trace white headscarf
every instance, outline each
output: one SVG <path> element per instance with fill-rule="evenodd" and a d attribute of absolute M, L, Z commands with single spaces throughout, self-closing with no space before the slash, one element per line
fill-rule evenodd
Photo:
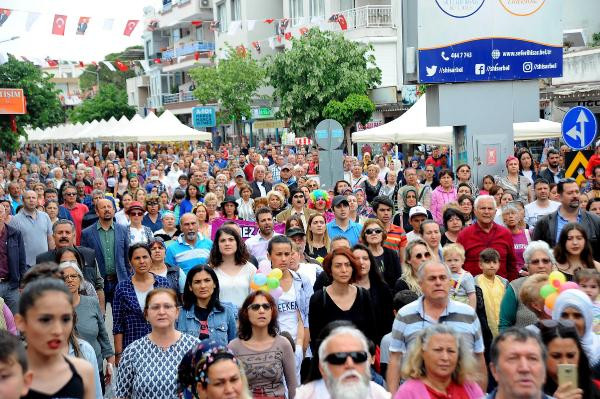
<path fill-rule="evenodd" d="M 580 339 L 582 345 L 589 359 L 592 367 L 600 362 L 600 336 L 596 335 L 592 330 L 593 318 L 593 305 L 589 297 L 583 292 L 577 289 L 570 289 L 559 294 L 554 305 L 552 312 L 552 320 L 559 320 L 564 309 L 568 307 L 572 307 L 578 309 L 584 317 L 585 325 L 585 333 Z"/>

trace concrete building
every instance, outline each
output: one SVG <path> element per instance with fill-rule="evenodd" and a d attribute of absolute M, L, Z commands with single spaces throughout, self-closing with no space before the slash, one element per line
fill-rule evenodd
<path fill-rule="evenodd" d="M 64 108 L 72 108 L 82 103 L 82 93 L 79 82 L 80 76 L 84 73 L 90 73 L 80 66 L 72 63 L 66 64 L 61 63 L 57 66 L 51 67 L 43 67 L 42 70 L 52 76 L 50 80 L 52 82 L 56 85 L 56 89 L 60 90 L 59 98 Z"/>

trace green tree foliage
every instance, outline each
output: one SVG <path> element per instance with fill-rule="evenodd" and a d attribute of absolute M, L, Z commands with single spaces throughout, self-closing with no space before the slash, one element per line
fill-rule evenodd
<path fill-rule="evenodd" d="M 97 78 L 96 73 L 99 73 L 100 86 L 108 84 L 112 84 L 121 89 L 126 89 L 126 80 L 136 75 L 134 71 L 131 67 L 128 71 L 122 72 L 118 70 L 115 72 L 110 71 L 105 65 L 99 64 L 98 66 L 90 65 L 85 68 L 85 72 L 80 76 L 80 86 L 83 91 L 87 91 L 97 84 Z M 119 60 L 127 65 L 132 58 L 128 54 L 128 50 L 137 49 L 142 49 L 142 46 L 134 46 L 128 48 L 122 52 L 115 53 L 111 53 L 105 56 L 104 60 L 113 62 Z"/>
<path fill-rule="evenodd" d="M 128 105 L 127 96 L 126 92 L 117 88 L 113 84 L 108 84 L 100 87 L 98 94 L 94 97 L 86 100 L 80 105 L 74 108 L 68 118 L 73 122 L 79 122 L 83 123 L 86 121 L 100 120 L 102 119 L 107 120 L 113 117 L 120 119 L 124 114 L 128 119 L 134 116 L 135 112 L 134 108 Z"/>
<path fill-rule="evenodd" d="M 344 127 L 346 144 L 347 149 L 349 150 L 351 143 L 350 130 L 354 123 L 358 122 L 364 125 L 369 121 L 375 109 L 374 103 L 370 100 L 368 96 L 363 94 L 351 94 L 342 102 L 335 100 L 330 101 L 323 110 L 323 117 L 336 120 Z"/>
<path fill-rule="evenodd" d="M 8 115 L 0 115 L 0 149 L 6 151 L 13 151 L 18 148 L 19 136 L 27 136 L 23 128 L 27 126 L 43 128 L 65 122 L 65 113 L 59 100 L 60 92 L 50 80 L 51 76 L 42 72 L 40 68 L 29 62 L 18 61 L 13 56 L 9 56 L 9 61 L 0 66 L 0 88 L 18 88 L 23 89 L 27 105 L 27 115 L 16 115 L 17 127 L 17 133 L 12 132 L 10 120 Z"/>
<path fill-rule="evenodd" d="M 367 90 L 381 83 L 381 70 L 375 66 L 375 58 L 371 53 L 372 47 L 345 39 L 342 34 L 331 32 L 322 32 L 314 27 L 305 36 L 293 40 L 292 48 L 273 57 L 268 64 L 267 69 L 270 84 L 274 87 L 274 98 L 280 102 L 280 114 L 291 119 L 291 128 L 296 131 L 312 131 L 318 122 L 323 119 L 323 110 L 331 100 L 342 102 L 351 94 L 367 94 Z"/>
<path fill-rule="evenodd" d="M 264 83 L 265 75 L 265 69 L 244 49 L 235 49 L 229 46 L 226 51 L 226 58 L 219 61 L 215 67 L 198 67 L 188 71 L 196 86 L 193 94 L 201 104 L 208 104 L 218 102 L 220 109 L 218 115 L 219 123 L 241 122 L 243 118 L 249 119 L 252 115 L 250 106 L 258 88 Z"/>

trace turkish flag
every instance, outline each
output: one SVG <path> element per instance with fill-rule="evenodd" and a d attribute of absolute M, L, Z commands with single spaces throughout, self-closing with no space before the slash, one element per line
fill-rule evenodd
<path fill-rule="evenodd" d="M 270 18 L 266 19 L 265 18 L 264 22 L 270 24 L 274 22 L 274 19 Z"/>
<path fill-rule="evenodd" d="M 129 69 L 129 67 L 120 61 L 118 60 L 116 60 L 115 64 L 118 69 L 123 72 L 128 71 Z"/>
<path fill-rule="evenodd" d="M 339 14 L 337 20 L 342 30 L 347 30 L 347 22 L 345 17 L 343 14 Z"/>
<path fill-rule="evenodd" d="M 155 58 L 154 61 L 154 63 L 159 64 L 161 64 L 162 60 L 161 62 L 161 58 Z"/>
<path fill-rule="evenodd" d="M 139 21 L 140 20 L 128 20 L 125 27 L 124 32 L 123 34 L 126 36 L 130 36 L 136 27 Z"/>
<path fill-rule="evenodd" d="M 55 14 L 54 19 L 52 31 L 52 34 L 56 35 L 60 35 L 64 36 L 65 29 L 67 16 L 65 15 L 61 15 Z"/>
<path fill-rule="evenodd" d="M 308 33 L 308 28 L 304 27 L 301 27 L 299 30 L 300 35 L 302 35 L 302 36 Z"/>
<path fill-rule="evenodd" d="M 197 61 L 199 58 L 200 54 L 197 50 L 194 54 L 194 59 Z"/>
<path fill-rule="evenodd" d="M 288 41 L 292 39 L 292 33 L 290 32 L 285 32 L 284 36 L 287 41 L 288 39 Z"/>
<path fill-rule="evenodd" d="M 195 20 L 191 21 L 191 24 L 197 27 L 201 27 L 203 23 L 203 21 L 199 20 Z"/>
<path fill-rule="evenodd" d="M 84 62 L 83 61 L 79 61 L 79 63 L 80 67 L 84 67 Z"/>
<path fill-rule="evenodd" d="M 47 56 L 45 60 L 50 67 L 54 67 L 58 66 L 58 61 L 56 60 L 50 59 Z"/>

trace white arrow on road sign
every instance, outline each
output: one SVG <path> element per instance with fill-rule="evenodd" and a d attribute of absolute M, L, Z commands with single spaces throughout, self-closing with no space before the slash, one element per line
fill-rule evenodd
<path fill-rule="evenodd" d="M 585 123 L 589 122 L 589 121 L 584 111 L 580 111 L 580 113 L 577 118 L 576 123 L 579 124 L 579 131 L 576 125 L 571 128 L 566 134 L 573 139 L 579 139 L 582 146 L 585 140 Z"/>

